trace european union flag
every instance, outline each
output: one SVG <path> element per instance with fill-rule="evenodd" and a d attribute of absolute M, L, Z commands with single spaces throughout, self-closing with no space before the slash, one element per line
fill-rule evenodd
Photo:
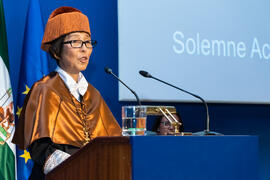
<path fill-rule="evenodd" d="M 41 44 L 44 31 L 44 27 L 43 23 L 40 9 L 39 0 L 30 0 L 27 14 L 27 18 L 25 27 L 22 56 L 21 67 L 20 71 L 17 101 L 17 114 L 16 118 L 18 119 L 23 103 L 25 97 L 29 91 L 31 86 L 38 80 L 42 78 L 45 75 L 49 73 L 47 53 L 41 50 Z M 31 172 L 33 165 L 29 152 L 26 150 L 21 150 L 17 148 L 17 174 L 18 180 L 23 180 L 28 178 Z"/>

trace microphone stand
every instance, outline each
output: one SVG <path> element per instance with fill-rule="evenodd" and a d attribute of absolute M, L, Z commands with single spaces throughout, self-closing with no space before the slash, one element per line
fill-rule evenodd
<path fill-rule="evenodd" d="M 116 79 L 120 82 L 133 93 L 139 105 L 140 106 L 141 106 L 141 102 L 139 98 L 135 92 L 136 91 L 134 91 L 130 88 L 119 78 L 117 78 L 119 77 L 115 75 L 112 71 L 113 70 L 107 67 L 104 68 L 104 69 L 106 73 L 113 75 Z"/>
<path fill-rule="evenodd" d="M 139 71 L 139 73 L 143 76 L 147 78 L 151 78 L 163 83 L 179 90 L 188 94 L 201 100 L 203 103 L 206 110 L 206 120 L 205 124 L 206 128 L 204 131 L 197 132 L 192 134 L 203 136 L 204 135 L 223 135 L 221 134 L 216 132 L 210 131 L 210 126 L 209 113 L 208 106 L 204 99 L 201 97 L 185 90 L 175 86 L 162 80 L 152 76 L 152 75 L 145 71 Z"/>

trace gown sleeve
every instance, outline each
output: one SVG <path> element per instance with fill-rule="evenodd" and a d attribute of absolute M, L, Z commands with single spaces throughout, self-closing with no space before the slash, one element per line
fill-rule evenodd
<path fill-rule="evenodd" d="M 18 125 L 16 125 L 15 133 L 12 142 L 18 145 L 20 149 L 24 149 L 28 148 L 31 143 L 40 138 L 51 137 L 55 125 L 55 121 L 57 116 L 57 112 L 59 111 L 59 107 L 61 103 L 61 98 L 42 83 L 37 83 L 33 85 L 30 91 L 27 95 L 25 99 L 23 107 L 18 121 Z"/>
<path fill-rule="evenodd" d="M 57 150 L 58 150 L 62 151 L 71 155 L 78 151 L 80 149 L 77 147 L 69 145 L 57 144 L 53 143 L 50 138 L 42 138 L 33 142 L 28 148 L 31 156 L 31 158 L 34 162 L 34 166 L 32 170 L 31 177 L 30 179 L 42 179 L 45 177 L 44 170 L 44 165 L 50 156 Z"/>
<path fill-rule="evenodd" d="M 103 99 L 104 98 L 102 98 L 100 106 L 100 114 L 103 124 L 108 136 L 121 136 L 121 128 L 116 120 L 113 115 L 109 108 Z"/>

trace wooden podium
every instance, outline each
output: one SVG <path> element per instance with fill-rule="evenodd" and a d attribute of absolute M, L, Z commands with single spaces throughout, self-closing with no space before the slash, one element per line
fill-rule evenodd
<path fill-rule="evenodd" d="M 74 154 L 52 171 L 46 176 L 46 180 L 110 180 L 131 180 L 131 149 L 128 137 L 100 137 L 95 139 L 89 143 L 80 150 Z"/>
<path fill-rule="evenodd" d="M 130 137 L 100 137 L 95 139 L 57 167 L 45 177 L 49 180 L 75 179 L 80 180 L 154 180 L 176 179 L 193 180 L 197 179 L 204 180 L 250 180 L 259 179 L 258 164 L 258 136 L 132 136 Z"/>

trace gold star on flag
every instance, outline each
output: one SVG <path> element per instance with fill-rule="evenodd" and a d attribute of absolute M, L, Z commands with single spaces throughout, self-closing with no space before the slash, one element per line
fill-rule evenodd
<path fill-rule="evenodd" d="M 17 110 L 16 115 L 19 117 L 21 113 L 22 109 L 23 108 L 19 108 L 17 105 Z"/>
<path fill-rule="evenodd" d="M 27 95 L 30 90 L 30 88 L 26 85 L 25 84 L 26 90 L 21 94 L 23 94 Z"/>
<path fill-rule="evenodd" d="M 25 165 L 29 159 L 31 159 L 30 153 L 26 150 L 24 150 L 24 154 L 23 154 L 19 156 L 25 159 Z"/>

